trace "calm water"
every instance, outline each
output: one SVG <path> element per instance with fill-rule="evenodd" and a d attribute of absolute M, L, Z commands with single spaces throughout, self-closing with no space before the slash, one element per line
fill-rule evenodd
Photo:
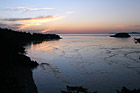
<path fill-rule="evenodd" d="M 40 65 L 37 68 L 33 70 L 33 74 L 35 82 L 37 86 L 39 93 L 60 93 L 61 90 L 66 90 L 66 85 L 73 86 L 83 86 L 84 88 L 88 88 L 89 91 L 98 91 L 98 93 L 116 93 L 116 89 L 120 90 L 123 86 L 125 86 L 130 89 L 139 88 L 140 88 L 140 58 L 139 60 L 140 54 L 140 44 L 135 44 L 135 43 L 133 39 L 135 37 L 140 37 L 138 36 L 134 36 L 130 38 L 116 38 L 110 37 L 107 35 L 100 34 L 98 35 L 60 35 L 63 39 L 55 41 L 46 41 L 42 43 L 29 46 L 26 47 L 27 51 L 27 55 L 33 60 L 37 61 Z"/>

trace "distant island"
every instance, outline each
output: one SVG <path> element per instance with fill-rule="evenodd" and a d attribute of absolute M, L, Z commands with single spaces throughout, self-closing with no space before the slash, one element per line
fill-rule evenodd
<path fill-rule="evenodd" d="M 126 32 L 124 33 L 133 34 L 140 34 L 140 32 Z M 118 32 L 110 32 L 112 33 L 107 33 L 110 34 L 116 34 Z M 122 33 L 123 33 L 123 32 L 122 31 Z"/>
<path fill-rule="evenodd" d="M 127 33 L 116 33 L 115 35 L 111 35 L 110 37 L 114 37 L 125 38 L 132 37 Z"/>
<path fill-rule="evenodd" d="M 140 34 L 140 32 L 129 32 L 129 34 Z"/>
<path fill-rule="evenodd" d="M 53 40 L 57 40 L 62 38 L 58 35 L 54 34 L 47 34 L 35 33 L 31 34 L 31 33 L 15 31 L 10 29 L 2 28 L 0 28 L 0 40 L 1 46 L 0 44 L 1 58 L 0 65 L 1 71 L 0 69 L 1 74 L 0 81 L 2 86 L 1 88 L 3 92 L 4 93 L 37 93 L 37 89 L 32 76 L 32 71 L 31 71 L 34 67 L 38 66 L 38 63 L 35 61 L 33 61 L 28 57 L 24 55 L 26 53 L 25 50 L 24 46 L 34 41 L 34 42 L 36 41 Z"/>

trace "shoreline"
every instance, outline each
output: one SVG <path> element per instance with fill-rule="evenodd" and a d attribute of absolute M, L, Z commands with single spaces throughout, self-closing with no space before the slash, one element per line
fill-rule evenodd
<path fill-rule="evenodd" d="M 43 41 L 48 39 L 50 40 L 57 39 L 61 39 L 60 36 L 53 34 L 48 34 L 32 33 L 34 34 L 24 32 L 20 32 L 14 31 L 10 29 L 6 29 L 0 28 L 0 40 L 1 44 L 0 49 L 2 55 L 1 56 L 1 60 L 0 65 L 1 70 L 0 72 L 2 76 L 0 77 L 1 79 L 2 84 L 1 91 L 3 91 L 3 93 L 38 93 L 37 88 L 35 84 L 33 79 L 33 75 L 32 70 L 33 68 L 38 66 L 38 64 L 36 61 L 32 61 L 29 57 L 25 55 L 25 50 L 24 46 L 28 44 L 30 44 L 34 41 Z"/>

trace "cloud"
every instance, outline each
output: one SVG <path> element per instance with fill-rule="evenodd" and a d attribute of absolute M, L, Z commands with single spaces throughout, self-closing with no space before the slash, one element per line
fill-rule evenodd
<path fill-rule="evenodd" d="M 5 21 L 19 21 L 31 23 L 36 23 L 34 22 L 39 23 L 46 22 L 55 20 L 63 18 L 65 16 L 63 16 L 49 15 L 47 16 L 42 16 L 30 18 L 14 18 L 0 19 L 0 20 Z"/>
<path fill-rule="evenodd" d="M 70 12 L 64 12 L 67 14 L 73 14 L 75 12 L 72 11 L 68 11 Z"/>
<path fill-rule="evenodd" d="M 0 23 L 0 27 L 4 27 L 8 25 L 7 24 Z"/>
<path fill-rule="evenodd" d="M 0 27 L 7 28 L 11 29 L 18 30 L 22 27 L 26 25 L 22 24 L 8 24 L 0 23 Z"/>
<path fill-rule="evenodd" d="M 18 7 L 14 8 L 7 8 L 4 10 L 13 10 L 11 11 L 23 10 L 27 8 L 24 7 Z"/>
<path fill-rule="evenodd" d="M 53 9 L 55 8 L 27 8 L 26 11 L 33 11 L 44 10 L 48 10 Z"/>
<path fill-rule="evenodd" d="M 55 8 L 34 8 L 22 7 L 17 7 L 15 8 L 6 8 L 6 10 L 17 11 L 25 11 L 23 12 L 28 11 L 33 11 L 46 10 L 50 10 Z"/>
<path fill-rule="evenodd" d="M 29 27 L 35 26 L 42 25 L 46 22 L 57 20 L 63 18 L 64 16 L 50 15 L 46 16 L 42 16 L 29 18 L 12 18 L 0 19 L 0 21 L 12 23 L 10 24 L 2 24 L 1 22 L 0 26 L 5 27 L 10 27 L 11 29 L 18 30 L 22 30 L 28 27 Z M 15 23 L 19 23 L 17 24 L 12 24 L 13 22 Z M 44 32 L 48 30 L 51 30 L 49 29 L 45 30 Z"/>
<path fill-rule="evenodd" d="M 43 33 L 50 32 L 50 31 L 54 31 L 56 29 L 54 28 L 48 28 L 39 32 Z"/>

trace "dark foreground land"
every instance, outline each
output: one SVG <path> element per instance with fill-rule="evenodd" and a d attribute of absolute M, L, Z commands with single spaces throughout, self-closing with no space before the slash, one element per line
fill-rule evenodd
<path fill-rule="evenodd" d="M 31 59 L 23 54 L 25 54 L 25 48 L 22 46 L 26 46 L 24 45 L 29 44 L 34 41 L 39 41 L 56 39 L 60 39 L 61 38 L 57 35 L 53 34 L 40 34 L 36 33 L 32 34 L 31 33 L 19 32 L 8 29 L 4 29 L 0 28 L 0 54 L 1 52 L 0 59 L 0 89 L 1 93 L 37 93 L 37 89 L 33 79 L 32 72 L 32 68 L 36 67 L 38 64 L 37 62 L 31 61 Z"/>

